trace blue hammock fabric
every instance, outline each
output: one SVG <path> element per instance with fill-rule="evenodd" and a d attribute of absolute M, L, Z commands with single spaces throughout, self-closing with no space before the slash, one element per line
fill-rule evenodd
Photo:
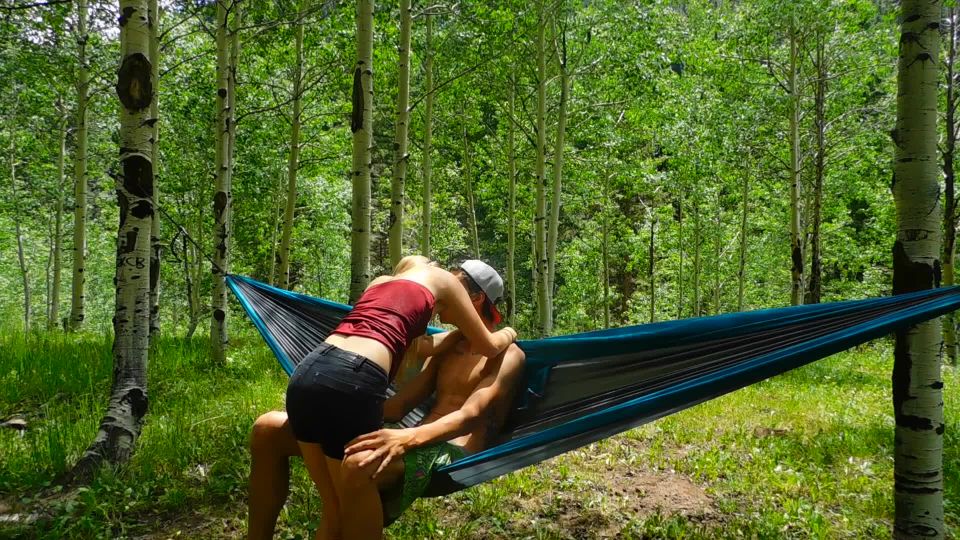
<path fill-rule="evenodd" d="M 459 460 L 437 471 L 427 495 L 442 495 L 480 483 L 684 409 L 909 326 L 960 308 L 960 286 L 871 299 L 770 309 L 635 326 L 518 342 L 526 354 L 525 386 L 508 419 L 501 444 Z M 230 275 L 226 281 L 286 371 L 290 374 L 300 360 L 321 342 L 351 307 L 279 289 L 246 277 Z M 415 411 L 403 422 L 410 426 L 422 418 L 423 411 Z"/>

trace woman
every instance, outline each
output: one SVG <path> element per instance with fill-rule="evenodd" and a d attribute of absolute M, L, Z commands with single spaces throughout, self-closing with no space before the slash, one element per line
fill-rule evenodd
<path fill-rule="evenodd" d="M 454 325 L 470 343 L 472 352 L 493 358 L 515 341 L 517 333 L 510 327 L 491 333 L 482 321 L 468 292 L 468 277 L 482 287 L 490 304 L 498 299 L 489 291 L 502 291 L 502 281 L 494 270 L 481 261 L 469 261 L 453 272 L 439 268 L 423 256 L 410 256 L 401 260 L 393 275 L 374 279 L 351 311 L 320 347 L 313 351 L 298 366 L 288 384 L 286 405 L 290 423 L 307 468 L 321 495 L 324 517 L 316 538 L 331 540 L 339 538 L 359 539 L 380 537 L 379 525 L 372 527 L 359 515 L 353 516 L 350 508 L 364 506 L 358 497 L 379 497 L 375 490 L 361 495 L 351 492 L 349 504 L 344 500 L 340 476 L 345 444 L 355 437 L 381 429 L 386 388 L 398 370 L 405 351 L 415 339 L 423 335 L 431 318 L 436 314 L 441 322 Z M 461 336 L 441 335 L 424 342 L 418 356 L 438 354 L 459 340 Z"/>

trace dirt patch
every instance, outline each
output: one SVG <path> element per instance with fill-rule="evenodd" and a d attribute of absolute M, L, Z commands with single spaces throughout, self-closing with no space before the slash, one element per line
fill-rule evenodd
<path fill-rule="evenodd" d="M 698 521 L 709 520 L 717 515 L 712 499 L 703 488 L 685 476 L 674 472 L 666 471 L 653 472 L 628 470 L 618 474 L 613 474 L 607 477 L 606 481 L 611 496 L 623 510 L 635 516 L 646 517 L 658 513 L 664 516 L 681 516 Z"/>

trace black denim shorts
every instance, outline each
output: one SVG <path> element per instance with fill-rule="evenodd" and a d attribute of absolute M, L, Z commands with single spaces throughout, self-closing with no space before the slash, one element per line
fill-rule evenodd
<path fill-rule="evenodd" d="M 291 427 L 298 441 L 321 444 L 326 455 L 335 459 L 344 459 L 344 445 L 357 436 L 381 429 L 383 421 L 383 406 L 388 385 L 388 374 L 378 365 L 364 356 L 343 350 L 328 344 L 323 344 L 308 355 L 297 367 L 289 381 L 286 396 L 286 408 Z"/>

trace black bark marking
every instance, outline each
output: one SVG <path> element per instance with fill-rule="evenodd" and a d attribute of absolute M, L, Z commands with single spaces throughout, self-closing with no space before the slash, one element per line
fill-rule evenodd
<path fill-rule="evenodd" d="M 802 274 L 803 270 L 803 260 L 801 248 L 798 244 L 794 244 L 792 251 L 792 256 L 793 270 L 798 273 Z"/>
<path fill-rule="evenodd" d="M 134 204 L 129 213 L 135 218 L 142 219 L 152 216 L 154 213 L 153 205 L 150 200 L 144 199 L 146 200 L 141 200 Z"/>
<path fill-rule="evenodd" d="M 152 163 L 142 155 L 134 154 L 124 159 L 122 163 L 123 167 L 123 188 L 134 197 L 143 198 L 151 198 L 153 195 L 153 170 Z"/>
<path fill-rule="evenodd" d="M 125 254 L 133 252 L 136 248 L 139 232 L 139 228 L 136 227 L 131 230 L 126 232 L 126 236 L 125 241 L 122 245 L 118 246 L 118 254 Z M 122 257 L 121 262 L 122 264 Z"/>
<path fill-rule="evenodd" d="M 227 202 L 227 194 L 223 191 L 219 191 L 215 194 L 214 201 L 214 207 L 215 217 L 218 222 L 222 220 L 224 212 L 226 208 Z"/>
<path fill-rule="evenodd" d="M 119 211 L 120 229 L 124 226 L 128 213 L 129 205 L 129 200 L 123 192 L 117 189 L 117 194 Z"/>
<path fill-rule="evenodd" d="M 148 398 L 145 392 L 139 388 L 135 388 L 128 391 L 126 395 L 121 399 L 121 403 L 127 403 L 131 406 L 131 411 L 135 419 L 139 420 L 146 414 L 148 407 Z"/>
<path fill-rule="evenodd" d="M 361 71 L 358 67 L 354 73 L 354 77 L 352 93 L 351 132 L 355 133 L 363 128 L 363 115 L 364 101 L 362 85 L 362 75 Z"/>
<path fill-rule="evenodd" d="M 127 110 L 138 111 L 149 107 L 153 94 L 151 75 L 151 62 L 141 53 L 136 53 L 125 56 L 119 70 L 116 91 L 121 102 Z"/>
<path fill-rule="evenodd" d="M 896 414 L 896 423 L 898 426 L 907 428 L 916 431 L 928 431 L 934 429 L 931 419 L 912 415 L 900 414 Z"/>
<path fill-rule="evenodd" d="M 227 90 L 223 88 L 219 88 L 221 89 L 218 89 L 217 93 L 220 98 L 225 99 L 227 96 Z"/>
<path fill-rule="evenodd" d="M 904 19 L 904 23 L 909 23 L 914 22 L 920 19 L 922 15 L 916 14 L 914 14 Z"/>
<path fill-rule="evenodd" d="M 936 434 L 940 435 L 944 435 L 943 434 L 945 430 L 945 425 L 942 423 L 937 426 L 935 430 Z"/>
<path fill-rule="evenodd" d="M 214 319 L 218 322 L 223 322 L 225 319 L 225 312 L 221 309 L 218 309 L 214 310 L 213 315 Z"/>
<path fill-rule="evenodd" d="M 136 9 L 130 6 L 123 9 L 119 18 L 118 21 L 120 27 L 124 27 L 129 20 L 133 16 L 136 11 Z"/>
<path fill-rule="evenodd" d="M 944 385 L 942 381 L 937 381 L 928 386 L 933 389 L 942 389 Z"/>
<path fill-rule="evenodd" d="M 940 262 L 937 258 L 932 265 L 924 262 L 916 262 L 910 259 L 906 253 L 901 240 L 897 240 L 894 245 L 893 256 L 894 275 L 893 280 L 893 294 L 900 294 L 930 289 L 939 287 L 941 276 Z M 904 234 L 909 238 L 921 233 L 912 234 L 908 231 Z"/>

